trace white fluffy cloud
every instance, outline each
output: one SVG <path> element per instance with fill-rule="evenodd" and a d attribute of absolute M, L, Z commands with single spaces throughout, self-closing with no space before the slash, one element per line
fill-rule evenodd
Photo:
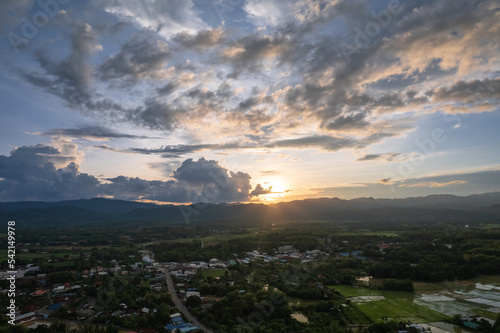
<path fill-rule="evenodd" d="M 274 26 L 284 23 L 290 20 L 290 15 L 293 11 L 295 1 L 266 0 L 248 0 L 244 7 L 250 21 L 256 25 L 263 26 L 269 25 Z"/>
<path fill-rule="evenodd" d="M 192 0 L 177 1 L 173 0 L 122 0 L 118 1 L 113 1 L 106 6 L 105 10 L 119 17 L 130 21 L 138 25 L 139 27 L 155 31 L 165 38 L 169 38 L 173 35 L 184 31 L 188 31 L 192 33 L 202 29 L 208 29 L 209 27 L 199 16 L 199 11 L 195 9 Z"/>

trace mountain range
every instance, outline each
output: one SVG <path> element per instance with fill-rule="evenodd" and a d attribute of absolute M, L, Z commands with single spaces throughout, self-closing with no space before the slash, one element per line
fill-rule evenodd
<path fill-rule="evenodd" d="M 467 196 L 437 195 L 399 199 L 386 199 L 360 198 L 348 200 L 336 198 L 320 198 L 270 204 L 199 204 L 175 206 L 100 198 L 54 202 L 0 202 L 0 220 L 14 220 L 21 225 L 55 226 L 60 225 L 91 225 L 97 223 L 110 223 L 114 224 L 135 222 L 148 223 L 167 223 L 171 224 L 188 223 L 235 223 L 249 221 L 416 221 L 478 221 L 500 221 L 500 191 Z"/>

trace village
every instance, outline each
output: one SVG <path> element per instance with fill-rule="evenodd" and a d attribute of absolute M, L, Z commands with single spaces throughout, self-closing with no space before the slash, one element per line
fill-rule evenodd
<path fill-rule="evenodd" d="M 238 264 L 247 265 L 253 262 L 269 263 L 274 262 L 284 264 L 290 261 L 305 263 L 328 256 L 326 252 L 315 250 L 300 252 L 290 245 L 277 248 L 276 254 L 270 255 L 255 250 L 246 253 L 246 257 L 227 260 L 213 258 L 209 261 L 173 262 L 162 263 L 155 260 L 154 252 L 147 250 L 138 250 L 137 254 L 128 257 L 141 259 L 130 265 L 120 264 L 120 260 L 112 259 L 107 263 L 77 272 L 67 276 L 56 273 L 48 274 L 41 272 L 39 267 L 30 264 L 18 270 L 16 275 L 17 293 L 16 297 L 24 299 L 26 304 L 20 305 L 15 313 L 14 323 L 32 329 L 43 325 L 50 326 L 53 321 L 59 319 L 67 320 L 77 325 L 93 322 L 101 323 L 103 318 L 111 318 L 118 322 L 125 323 L 131 318 L 139 321 L 157 314 L 158 310 L 155 303 L 148 302 L 147 297 L 151 298 L 151 294 L 161 295 L 170 298 L 168 292 L 185 304 L 194 297 L 199 299 L 203 309 L 208 308 L 213 301 L 219 300 L 223 297 L 201 295 L 198 287 L 191 287 L 191 279 L 202 271 L 206 272 L 223 273 L 227 268 Z M 187 311 L 184 305 L 179 309 L 175 309 L 175 303 L 168 299 L 169 311 L 168 320 L 163 327 L 170 332 L 195 332 L 200 330 L 178 312 Z M 126 292 L 133 294 L 138 287 L 144 293 L 126 303 L 117 303 L 116 294 Z M 170 274 L 175 282 L 174 290 L 169 290 L 166 274 Z M 8 272 L 0 272 L 0 276 L 4 280 Z M 157 331 L 145 329 L 139 332 L 152 333 Z M 114 286 L 116 280 L 122 281 L 118 287 Z M 0 293 L 5 294 L 8 290 L 1 288 Z M 105 320 L 104 325 L 112 321 Z M 231 287 L 235 282 L 228 282 Z M 214 276 L 217 281 L 220 276 Z M 97 295 L 91 297 L 97 290 Z"/>
<path fill-rule="evenodd" d="M 494 276 L 480 277 L 477 290 L 473 282 L 465 291 L 459 283 L 430 296 L 428 290 L 441 290 L 440 280 L 450 273 L 450 267 L 439 262 L 440 257 L 453 256 L 461 250 L 456 239 L 448 237 L 447 233 L 461 233 L 463 229 L 445 226 L 441 234 L 428 234 L 425 230 L 401 236 L 392 235 L 388 232 L 377 232 L 372 235 L 356 236 L 348 232 L 326 234 L 320 228 L 315 236 L 304 236 L 300 229 L 242 234 L 239 230 L 233 234 L 199 231 L 206 234 L 202 237 L 180 237 L 158 242 L 152 237 L 130 237 L 128 232 L 116 233 L 111 238 L 101 237 L 91 246 L 78 234 L 78 240 L 67 240 L 67 233 L 60 233 L 61 242 L 41 243 L 18 243 L 21 259 L 15 275 L 15 306 L 7 319 L 29 332 L 47 333 L 59 331 L 104 333 L 229 332 L 252 329 L 261 330 L 316 332 L 327 324 L 340 332 L 368 332 L 369 328 L 379 326 L 391 331 L 423 332 L 448 325 L 471 329 L 495 324 L 495 310 L 498 306 L 494 299 L 498 282 Z M 5 301 L 11 291 L 8 269 L 0 273 L 0 297 Z M 458 261 L 454 267 L 457 278 L 466 279 L 469 275 L 467 262 Z M 461 305 L 448 314 L 446 309 L 451 299 Z M 428 252 L 411 250 L 416 246 L 428 248 Z M 477 251 L 489 243 L 478 243 Z M 490 266 L 477 266 L 486 271 Z M 173 229 L 180 235 L 183 229 Z M 146 231 L 154 235 L 158 232 Z"/>

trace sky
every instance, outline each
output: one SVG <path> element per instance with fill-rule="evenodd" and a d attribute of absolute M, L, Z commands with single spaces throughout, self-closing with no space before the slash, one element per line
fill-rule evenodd
<path fill-rule="evenodd" d="M 442 194 L 464 195 L 500 191 L 500 6 L 499 0 L 182 0 L 40 0 L 4 0 L 0 2 L 0 201 L 56 201 L 99 197 L 162 203 L 187 203 L 276 202 L 321 197 L 356 198 L 360 197 L 397 198 Z"/>

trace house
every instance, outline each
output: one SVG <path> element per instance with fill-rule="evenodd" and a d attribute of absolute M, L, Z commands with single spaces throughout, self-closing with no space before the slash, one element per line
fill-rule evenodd
<path fill-rule="evenodd" d="M 191 296 L 195 296 L 200 297 L 200 292 L 192 291 L 187 291 L 185 297 L 186 295 L 186 299 L 187 298 Z"/>
<path fill-rule="evenodd" d="M 29 312 L 24 314 L 16 316 L 15 320 L 15 324 L 19 324 L 30 321 L 36 319 L 36 315 L 35 312 Z"/>
<path fill-rule="evenodd" d="M 181 332 L 189 332 L 199 330 L 199 328 L 194 326 L 190 323 L 186 323 L 182 322 L 183 323 L 175 324 L 167 324 L 164 328 L 171 332 L 174 332 L 174 330 L 177 330 Z"/>
<path fill-rule="evenodd" d="M 464 326 L 471 329 L 476 330 L 478 329 L 479 325 L 480 324 L 471 321 L 465 320 L 463 321 L 462 322 L 463 326 Z"/>
<path fill-rule="evenodd" d="M 46 308 L 49 310 L 57 310 L 61 308 L 63 304 L 62 302 L 58 302 L 60 303 L 56 303 L 51 305 Z"/>
<path fill-rule="evenodd" d="M 277 252 L 280 253 L 285 253 L 294 252 L 295 250 L 293 246 L 294 245 L 288 245 L 284 246 L 278 247 Z"/>
<path fill-rule="evenodd" d="M 162 284 L 158 283 L 157 283 L 153 285 L 152 284 L 151 289 L 158 292 L 162 291 L 163 287 Z"/>
<path fill-rule="evenodd" d="M 120 317 L 123 313 L 123 311 L 119 310 L 118 310 L 114 312 L 110 315 L 116 317 Z"/>
<path fill-rule="evenodd" d="M 94 313 L 95 312 L 89 309 L 84 309 L 86 310 L 79 311 L 77 314 L 77 320 L 84 320 L 88 317 Z"/>
<path fill-rule="evenodd" d="M 65 286 L 63 285 L 59 286 L 58 286 L 53 289 L 54 294 L 55 293 L 59 293 L 64 291 L 65 290 Z"/>
<path fill-rule="evenodd" d="M 49 319 L 50 316 L 53 312 L 53 310 L 48 310 L 47 308 L 43 308 L 36 311 L 36 314 L 39 319 Z"/>

